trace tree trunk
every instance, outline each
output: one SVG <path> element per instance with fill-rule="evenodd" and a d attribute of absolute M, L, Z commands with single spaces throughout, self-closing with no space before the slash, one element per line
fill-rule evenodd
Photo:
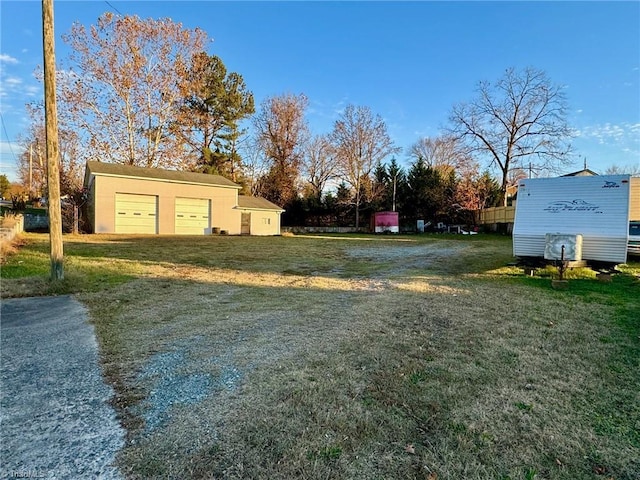
<path fill-rule="evenodd" d="M 356 231 L 359 227 L 359 210 L 361 197 L 360 196 L 360 182 L 355 182 L 357 183 L 356 190 L 355 212 L 355 225 Z"/>
<path fill-rule="evenodd" d="M 505 207 L 507 206 L 507 197 L 508 175 L 508 170 L 504 169 L 502 173 L 501 194 L 500 204 Z"/>
<path fill-rule="evenodd" d="M 72 233 L 76 236 L 79 232 L 79 208 L 78 206 L 74 204 L 73 207 L 73 222 Z"/>

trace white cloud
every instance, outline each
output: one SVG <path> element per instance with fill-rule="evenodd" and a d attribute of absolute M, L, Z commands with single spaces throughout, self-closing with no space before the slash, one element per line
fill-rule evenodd
<path fill-rule="evenodd" d="M 18 78 L 14 77 L 8 77 L 3 80 L 4 81 L 6 85 L 8 85 L 12 87 L 16 87 L 22 84 L 22 80 Z"/>
<path fill-rule="evenodd" d="M 17 59 L 6 54 L 0 54 L 0 63 L 4 63 L 17 64 L 19 63 Z"/>
<path fill-rule="evenodd" d="M 15 142 L 0 141 L 0 154 L 4 156 L 5 155 L 12 155 L 16 156 L 22 153 L 24 149 L 21 145 Z"/>
<path fill-rule="evenodd" d="M 587 126 L 573 131 L 576 138 L 576 145 L 581 144 L 583 152 L 598 152 L 588 155 L 592 159 L 600 158 L 605 159 L 614 159 L 618 162 L 625 162 L 630 161 L 635 162 L 640 155 L 640 123 L 621 122 L 617 124 L 607 123 Z"/>
<path fill-rule="evenodd" d="M 42 88 L 39 86 L 26 86 L 23 91 L 24 91 L 27 97 L 31 97 L 42 96 Z"/>
<path fill-rule="evenodd" d="M 587 139 L 594 139 L 603 144 L 640 143 L 640 123 L 632 123 L 624 122 L 619 124 L 604 123 L 606 124 L 587 126 L 581 129 L 574 130 L 575 136 Z"/>
<path fill-rule="evenodd" d="M 21 93 L 19 87 L 21 83 L 18 78 L 12 77 L 4 78 L 0 84 L 0 97 L 5 98 L 14 98 Z M 3 107 L 6 107 L 7 105 L 3 103 Z"/>

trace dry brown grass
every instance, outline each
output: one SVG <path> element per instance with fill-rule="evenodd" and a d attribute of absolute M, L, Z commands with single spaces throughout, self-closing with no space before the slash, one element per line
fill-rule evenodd
<path fill-rule="evenodd" d="M 130 434 L 118 462 L 130 478 L 319 479 L 427 478 L 448 479 L 596 479 L 637 480 L 640 469 L 640 378 L 640 329 L 631 321 L 640 308 L 638 281 L 627 276 L 603 286 L 591 279 L 576 280 L 569 292 L 554 292 L 544 278 L 527 278 L 504 266 L 510 259 L 510 241 L 501 238 L 419 237 L 343 237 L 139 239 L 90 237 L 68 247 L 72 265 L 92 264 L 89 272 L 112 263 L 132 277 L 101 289 L 84 289 L 78 296 L 88 305 L 99 336 L 105 372 L 120 394 L 115 403 Z"/>
<path fill-rule="evenodd" d="M 7 258 L 18 253 L 19 248 L 21 244 L 21 240 L 19 236 L 16 236 L 11 241 L 5 240 L 0 240 L 0 266 L 5 262 Z"/>
<path fill-rule="evenodd" d="M 17 253 L 17 249 L 22 243 L 19 233 L 10 240 L 0 239 L 0 267 L 5 262 L 6 258 Z M 11 229 L 16 225 L 17 221 L 14 215 L 10 214 L 0 216 L 0 227 Z"/>

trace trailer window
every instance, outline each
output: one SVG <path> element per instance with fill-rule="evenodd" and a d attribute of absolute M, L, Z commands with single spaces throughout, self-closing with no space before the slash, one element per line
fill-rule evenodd
<path fill-rule="evenodd" d="M 632 236 L 640 236 L 640 222 L 631 222 L 629 226 L 629 235 Z"/>

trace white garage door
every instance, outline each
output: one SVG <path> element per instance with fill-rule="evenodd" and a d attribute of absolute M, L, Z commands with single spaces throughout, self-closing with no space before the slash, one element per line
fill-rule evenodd
<path fill-rule="evenodd" d="M 157 234 L 157 196 L 147 195 L 116 193 L 116 210 L 115 229 L 116 233 L 124 233 Z"/>
<path fill-rule="evenodd" d="M 210 226 L 210 216 L 209 199 L 182 198 L 177 197 L 175 203 L 175 234 L 201 235 L 205 234 Z"/>

